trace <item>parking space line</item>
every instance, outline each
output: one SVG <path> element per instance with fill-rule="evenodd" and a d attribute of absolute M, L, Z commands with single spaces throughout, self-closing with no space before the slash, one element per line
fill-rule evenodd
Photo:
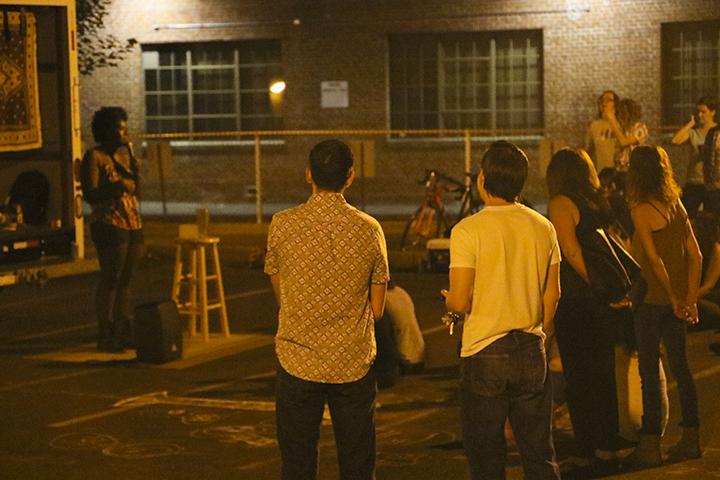
<path fill-rule="evenodd" d="M 241 298 L 245 298 L 257 295 L 260 295 L 272 292 L 272 288 L 267 288 L 263 289 L 260 289 L 228 295 L 225 296 L 226 300 L 233 300 Z"/>
<path fill-rule="evenodd" d="M 692 375 L 692 376 L 695 381 L 715 375 L 720 373 L 720 364 L 712 367 L 702 370 Z M 669 382 L 667 386 L 667 390 L 669 391 L 677 388 L 677 383 L 674 379 L 673 381 Z"/>
<path fill-rule="evenodd" d="M 436 332 L 444 330 L 448 330 L 448 327 L 442 324 L 433 327 L 422 330 L 422 334 L 425 335 L 429 335 Z"/>
<path fill-rule="evenodd" d="M 169 396 L 166 390 L 128 398 L 118 401 L 109 409 L 49 424 L 51 428 L 61 428 L 115 415 L 141 407 L 153 405 L 163 405 L 186 406 L 235 410 L 271 412 L 275 410 L 275 401 L 229 400 L 193 397 Z"/>
<path fill-rule="evenodd" d="M 97 325 L 98 324 L 94 323 L 86 323 L 79 325 L 54 330 L 18 337 L 14 337 L 11 341 L 19 341 L 32 340 L 61 334 L 89 329 Z"/>
<path fill-rule="evenodd" d="M 7 392 L 20 389 L 25 387 L 38 385 L 51 382 L 87 375 L 100 371 L 100 368 L 93 368 L 95 369 L 84 370 L 76 372 L 53 376 L 35 380 L 18 383 L 0 388 L 0 392 Z"/>

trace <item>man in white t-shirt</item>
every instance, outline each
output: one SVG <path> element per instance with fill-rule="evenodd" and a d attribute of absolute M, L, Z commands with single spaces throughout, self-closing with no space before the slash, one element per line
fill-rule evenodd
<path fill-rule="evenodd" d="M 559 277 L 560 252 L 554 228 L 542 215 L 516 202 L 527 177 L 528 161 L 524 152 L 509 142 L 499 141 L 492 144 L 482 160 L 477 187 L 486 206 L 478 213 L 461 221 L 452 229 L 450 251 L 450 289 L 446 294 L 447 318 L 465 317 L 461 354 L 460 405 L 465 450 L 472 479 L 504 479 L 506 459 L 504 424 L 509 417 L 527 479 L 560 479 L 551 433 L 552 394 L 544 344 L 552 329 L 552 321 L 560 294 Z"/>

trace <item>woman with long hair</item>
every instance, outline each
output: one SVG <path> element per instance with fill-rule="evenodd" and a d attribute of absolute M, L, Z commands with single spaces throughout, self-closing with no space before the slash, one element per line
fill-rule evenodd
<path fill-rule="evenodd" d="M 642 120 L 642 108 L 638 103 L 629 98 L 623 98 L 616 104 L 616 113 L 609 112 L 608 119 L 612 130 L 620 146 L 615 162 L 616 171 L 622 173 L 627 171 L 629 167 L 629 161 L 631 152 L 636 146 L 646 144 L 648 140 L 649 134 L 647 126 Z"/>
<path fill-rule="evenodd" d="M 602 194 L 600 183 L 592 162 L 585 151 L 566 148 L 555 153 L 547 169 L 547 182 L 550 196 L 549 217 L 556 229 L 563 258 L 561 265 L 561 296 L 555 318 L 556 334 L 567 385 L 567 400 L 575 437 L 578 465 L 586 464 L 598 458 L 607 460 L 615 457 L 618 451 L 629 448 L 631 444 L 619 435 L 619 418 L 615 371 L 616 312 L 596 296 L 589 283 L 588 273 L 583 256 L 583 243 L 599 228 L 607 228 L 611 222 L 610 208 Z"/>
<path fill-rule="evenodd" d="M 670 161 L 664 149 L 656 146 L 638 146 L 631 154 L 627 182 L 627 191 L 634 225 L 633 250 L 649 286 L 643 304 L 638 307 L 634 321 L 639 357 L 643 402 L 643 415 L 639 446 L 628 459 L 629 463 L 646 466 L 661 464 L 660 438 L 662 434 L 661 417 L 661 390 L 658 365 L 661 339 L 665 345 L 670 367 L 677 382 L 681 405 L 683 430 L 681 440 L 669 450 L 671 460 L 701 457 L 698 432 L 699 421 L 696 389 L 688 363 L 686 352 L 686 329 L 688 323 L 694 324 L 698 322 L 697 303 L 702 257 L 685 209 L 680 201 L 680 190 L 674 180 Z"/>

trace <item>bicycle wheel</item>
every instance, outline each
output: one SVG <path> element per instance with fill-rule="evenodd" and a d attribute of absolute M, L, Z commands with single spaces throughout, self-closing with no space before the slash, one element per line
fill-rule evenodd
<path fill-rule="evenodd" d="M 448 225 L 447 219 L 444 212 L 433 206 L 423 205 L 417 209 L 408 221 L 404 229 L 400 245 L 402 249 L 406 249 L 420 246 L 424 247 L 427 240 L 441 236 L 445 231 Z"/>

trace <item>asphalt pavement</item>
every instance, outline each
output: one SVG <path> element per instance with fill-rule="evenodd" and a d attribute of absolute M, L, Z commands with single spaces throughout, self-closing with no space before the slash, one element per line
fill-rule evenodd
<path fill-rule="evenodd" d="M 221 236 L 221 255 L 232 334 L 252 339 L 230 354 L 178 369 L 157 368 L 128 358 L 74 362 L 47 359 L 46 355 L 93 342 L 95 332 L 92 309 L 94 273 L 52 280 L 44 289 L 24 285 L 0 291 L 0 478 L 5 479 L 272 479 L 279 478 L 279 457 L 275 440 L 273 389 L 276 364 L 272 343 L 277 311 L 269 283 L 259 267 L 266 228 L 250 224 L 239 226 L 227 223 L 211 226 L 211 233 Z M 399 267 L 394 279 L 412 295 L 427 345 L 426 369 L 422 374 L 404 377 L 396 387 L 379 392 L 377 413 L 378 479 L 468 479 L 459 425 L 457 395 L 457 334 L 451 337 L 438 321 L 444 308 L 437 292 L 448 284 L 446 275 L 419 271 L 423 254 L 402 252 L 394 248 L 402 223 L 385 225 L 392 258 Z M 711 329 L 689 335 L 689 354 L 700 397 L 704 458 L 642 471 L 626 472 L 611 464 L 570 474 L 564 478 L 683 479 L 720 479 L 720 410 L 714 407 L 720 395 L 720 358 L 708 352 L 707 345 L 719 338 Z M 136 303 L 169 297 L 171 283 L 173 242 L 177 227 L 173 223 L 145 222 L 149 256 L 144 259 L 132 286 Z M 321 426 L 320 479 L 339 478 L 329 417 Z M 670 382 L 671 418 L 663 444 L 668 446 L 678 439 L 678 401 L 675 386 Z M 518 454 L 511 442 L 507 478 L 522 478 Z M 561 427 L 555 433 L 559 457 L 568 456 L 569 432 Z"/>

